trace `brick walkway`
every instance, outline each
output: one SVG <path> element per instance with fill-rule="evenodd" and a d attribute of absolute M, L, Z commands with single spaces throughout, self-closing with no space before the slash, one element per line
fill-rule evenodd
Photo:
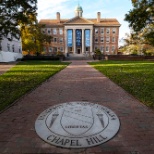
<path fill-rule="evenodd" d="M 13 62 L 9 63 L 0 63 L 0 75 L 4 73 L 14 66 L 17 62 Z"/>
<path fill-rule="evenodd" d="M 32 154 L 40 153 L 45 154 L 45 153 L 56 154 L 154 154 L 154 112 L 150 109 L 140 103 L 140 102 L 120 88 L 99 72 L 88 65 L 87 65 L 86 61 L 74 61 L 68 67 L 51 78 L 32 92 L 26 95 L 22 98 L 13 106 L 0 114 L 0 153 L 15 154 L 27 153 Z M 97 103 L 107 107 L 114 111 L 118 116 L 121 122 L 121 126 L 119 132 L 114 138 L 103 144 L 95 147 L 84 149 L 65 149 L 56 147 L 48 144 L 41 140 L 35 132 L 34 126 L 36 118 L 40 113 L 46 109 L 51 106 L 60 103 L 69 102 L 71 101 L 88 101 L 93 103 Z"/>

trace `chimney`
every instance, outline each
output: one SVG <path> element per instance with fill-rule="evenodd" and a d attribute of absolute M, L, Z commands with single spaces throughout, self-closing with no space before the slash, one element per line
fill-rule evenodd
<path fill-rule="evenodd" d="M 99 12 L 97 12 L 97 22 L 100 23 L 101 15 L 101 13 Z"/>
<path fill-rule="evenodd" d="M 57 22 L 60 23 L 60 14 L 61 13 L 57 12 Z"/>

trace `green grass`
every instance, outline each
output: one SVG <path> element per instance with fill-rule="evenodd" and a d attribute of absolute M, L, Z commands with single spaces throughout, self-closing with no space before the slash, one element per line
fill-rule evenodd
<path fill-rule="evenodd" d="M 154 62 L 146 61 L 104 61 L 100 62 L 93 62 L 88 64 L 90 64 L 95 68 L 111 79 L 112 81 L 116 83 L 131 94 L 133 95 L 142 102 L 146 105 L 151 107 L 154 108 Z"/>
<path fill-rule="evenodd" d="M 41 83 L 53 75 L 66 67 L 69 63 L 56 62 L 46 61 L 25 61 L 19 63 L 14 67 L 7 72 L 0 76 L 0 110 L 2 110 L 19 98 L 27 92 L 38 86 Z"/>

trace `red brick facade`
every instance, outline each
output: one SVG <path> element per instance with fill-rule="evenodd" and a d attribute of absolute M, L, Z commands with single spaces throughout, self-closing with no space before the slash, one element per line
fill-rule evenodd
<path fill-rule="evenodd" d="M 73 35 L 76 35 L 74 30 L 79 29 L 81 29 L 83 34 L 85 29 L 89 29 L 91 32 L 90 38 L 91 46 L 89 47 L 83 46 L 85 42 L 84 40 L 82 43 L 82 47 L 80 48 L 81 52 L 78 52 L 84 54 L 85 52 L 89 52 L 89 54 L 93 54 L 92 53 L 96 48 L 100 49 L 103 54 L 108 55 L 113 55 L 117 54 L 118 47 L 119 31 L 120 24 L 119 23 L 116 19 L 102 19 L 100 18 L 100 14 L 98 11 L 97 18 L 95 19 L 86 19 L 79 16 L 75 17 L 71 19 L 60 19 L 60 13 L 57 13 L 57 19 L 42 20 L 41 19 L 40 24 L 45 24 L 46 26 L 42 31 L 42 32 L 52 36 L 52 40 L 50 44 L 45 43 L 44 48 L 44 50 L 46 54 L 51 54 L 58 51 L 62 52 L 66 54 L 68 52 L 73 53 L 77 53 L 78 48 L 76 47 L 75 42 L 75 36 L 73 36 L 74 41 L 72 47 L 67 47 L 67 31 L 68 29 L 72 29 L 73 33 Z M 85 34 L 84 33 L 82 37 L 83 40 Z"/>

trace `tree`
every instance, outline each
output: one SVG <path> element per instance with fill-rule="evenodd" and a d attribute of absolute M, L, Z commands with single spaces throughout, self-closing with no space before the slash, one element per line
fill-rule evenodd
<path fill-rule="evenodd" d="M 133 28 L 135 31 L 139 31 L 146 27 L 149 24 L 154 24 L 154 0 L 132 0 L 133 7 L 134 7 L 133 9 L 129 11 L 129 13 L 125 15 L 125 20 L 129 22 L 129 26 Z"/>
<path fill-rule="evenodd" d="M 125 20 L 129 22 L 129 26 L 138 34 L 139 33 L 141 34 L 142 32 L 142 37 L 145 42 L 143 43 L 149 44 L 154 46 L 154 0 L 132 0 L 133 8 L 133 9 L 129 11 L 129 13 L 125 15 Z"/>
<path fill-rule="evenodd" d="M 147 28 L 143 29 L 142 34 L 144 38 L 145 43 L 151 45 L 153 45 L 154 47 L 154 25 L 150 24 L 149 24 Z"/>
<path fill-rule="evenodd" d="M 1 5 L 0 8 L 0 38 L 1 40 L 4 35 L 6 38 L 9 33 L 12 37 L 18 38 L 20 37 L 20 33 L 19 26 L 21 23 L 24 24 L 31 24 L 29 18 L 30 16 L 34 16 L 36 15 L 36 11 L 37 7 L 36 8 L 37 0 L 0 0 Z"/>
<path fill-rule="evenodd" d="M 39 25 L 36 19 L 36 22 L 32 25 L 27 25 L 21 30 L 22 44 L 23 51 L 32 52 L 37 55 L 41 53 L 43 50 L 43 44 L 45 43 L 47 44 L 51 42 L 51 36 L 44 34 L 41 32 L 41 28 L 45 27 L 43 26 L 45 25 Z"/>

